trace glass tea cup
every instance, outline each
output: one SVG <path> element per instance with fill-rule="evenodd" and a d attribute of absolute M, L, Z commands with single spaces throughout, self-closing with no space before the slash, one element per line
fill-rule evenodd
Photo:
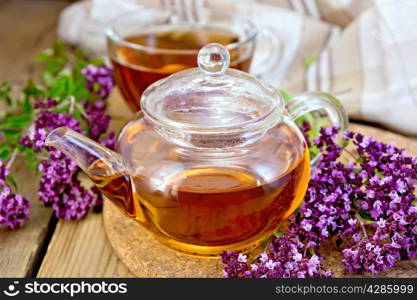
<path fill-rule="evenodd" d="M 106 31 L 108 48 L 108 53 L 113 65 L 116 83 L 123 96 L 131 108 L 135 111 L 140 110 L 140 99 L 143 92 L 149 85 L 178 71 L 197 66 L 196 62 L 198 51 L 205 45 L 211 43 L 218 43 L 226 46 L 230 54 L 230 67 L 248 72 L 250 67 L 258 31 L 252 22 L 239 15 L 206 9 L 202 9 L 198 20 L 188 20 L 178 11 L 163 10 L 156 8 L 144 8 L 139 10 L 127 13 L 116 18 L 109 26 Z"/>

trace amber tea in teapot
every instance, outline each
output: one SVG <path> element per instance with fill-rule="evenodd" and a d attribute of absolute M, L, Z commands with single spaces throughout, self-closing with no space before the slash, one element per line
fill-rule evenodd
<path fill-rule="evenodd" d="M 121 198 L 118 202 L 127 215 L 134 217 L 143 213 L 149 227 L 164 239 L 177 239 L 187 244 L 184 250 L 182 244 L 177 242 L 176 248 L 187 252 L 192 252 L 188 244 L 199 245 L 196 252 L 202 251 L 201 246 L 217 246 L 233 244 L 237 247 L 244 246 L 248 239 L 260 239 L 272 230 L 297 207 L 302 199 L 310 174 L 310 164 L 308 156 L 308 149 L 299 142 L 293 129 L 284 125 L 270 133 L 277 139 L 282 139 L 282 147 L 263 154 L 275 157 L 266 157 L 262 166 L 261 162 L 256 168 L 268 168 L 268 161 L 274 161 L 274 175 L 264 180 L 260 180 L 250 165 L 240 167 L 197 165 L 189 169 L 185 168 L 164 183 L 163 194 L 159 188 L 149 191 L 151 172 L 129 177 L 124 174 L 112 174 L 99 159 L 88 168 L 92 179 L 104 194 L 110 198 L 116 194 Z M 152 159 L 160 154 L 149 152 L 148 157 L 149 163 L 154 164 L 148 168 L 154 170 L 156 162 Z M 293 144 L 298 142 L 300 151 L 292 151 Z M 132 136 L 140 134 L 139 132 L 129 132 L 126 141 Z M 174 162 L 187 165 L 187 162 L 177 158 Z M 154 145 L 155 149 L 160 150 L 160 146 Z M 149 130 L 143 127 L 137 130 Z"/>
<path fill-rule="evenodd" d="M 345 112 L 339 102 L 330 95 L 317 93 L 308 93 L 295 97 L 287 106 L 276 90 L 244 72 L 229 68 L 230 56 L 226 48 L 219 44 L 209 44 L 201 49 L 198 56 L 198 68 L 184 70 L 151 85 L 143 94 L 141 100 L 142 111 L 138 112 L 123 128 L 117 140 L 116 151 L 112 151 L 67 128 L 57 128 L 48 135 L 46 144 L 57 148 L 72 158 L 85 171 L 106 197 L 115 203 L 125 214 L 141 223 L 163 243 L 184 253 L 208 256 L 217 255 L 226 250 L 246 250 L 258 246 L 264 238 L 276 231 L 282 221 L 290 215 L 300 204 L 305 194 L 310 176 L 310 160 L 306 143 L 294 120 L 308 111 L 322 109 L 327 113 L 331 122 L 345 128 L 347 121 Z"/>

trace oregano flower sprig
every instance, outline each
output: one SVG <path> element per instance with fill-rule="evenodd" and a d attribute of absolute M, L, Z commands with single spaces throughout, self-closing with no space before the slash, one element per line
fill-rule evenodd
<path fill-rule="evenodd" d="M 6 107 L 0 115 L 0 158 L 7 163 L 7 167 L 0 166 L 0 225 L 5 225 L 10 228 L 22 226 L 29 216 L 29 203 L 28 199 L 18 194 L 13 194 L 10 186 L 17 190 L 17 186 L 9 170 L 16 156 L 22 156 L 27 159 L 29 168 L 41 172 L 38 193 L 39 198 L 46 206 L 51 206 L 57 218 L 70 219 L 80 219 L 87 215 L 90 207 L 99 208 L 103 198 L 97 188 L 87 188 L 83 186 L 77 176 L 80 170 L 71 160 L 62 153 L 54 149 L 45 147 L 44 142 L 49 131 L 61 126 L 65 126 L 84 134 L 108 147 L 113 147 L 115 140 L 114 133 L 107 134 L 110 120 L 110 116 L 105 113 L 106 105 L 106 99 L 114 85 L 111 68 L 107 66 L 99 59 L 90 60 L 83 53 L 67 48 L 62 42 L 56 42 L 52 48 L 41 54 L 38 58 L 45 66 L 42 83 L 37 85 L 30 79 L 23 89 L 20 97 L 12 97 L 12 88 L 5 82 L 0 85 L 0 98 Z"/>
<path fill-rule="evenodd" d="M 242 253 L 224 253 L 222 258 L 225 265 L 224 277 L 324 277 L 331 276 L 331 271 L 325 268 L 325 258 L 320 256 L 320 250 L 331 241 L 343 254 L 342 262 L 348 272 L 375 274 L 392 268 L 399 260 L 417 258 L 417 211 L 415 189 L 417 182 L 417 157 L 412 157 L 392 144 L 385 144 L 359 133 L 345 132 L 341 144 L 336 143 L 337 128 L 320 129 L 320 136 L 312 142 L 320 151 L 322 155 L 321 160 L 313 171 L 304 202 L 296 214 L 289 218 L 286 230 L 271 239 L 264 252 L 250 259 Z M 341 157 L 343 152 L 348 152 L 351 158 L 348 162 L 342 164 Z M 354 153 L 346 148 L 353 144 Z"/>
<path fill-rule="evenodd" d="M 12 229 L 21 226 L 28 220 L 30 211 L 30 205 L 28 199 L 19 194 L 13 193 L 11 188 L 8 184 L 7 181 L 8 175 L 9 177 L 10 162 L 15 159 L 16 155 L 15 153 L 9 161 L 9 165 L 5 165 L 1 159 L 0 162 L 0 225 L 2 225 Z"/>

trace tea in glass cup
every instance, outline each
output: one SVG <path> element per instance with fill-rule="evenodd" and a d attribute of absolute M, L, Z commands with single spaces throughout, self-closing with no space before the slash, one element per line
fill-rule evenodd
<path fill-rule="evenodd" d="M 145 8 L 138 11 L 128 13 L 119 17 L 111 23 L 107 31 L 108 49 L 109 55 L 113 65 L 115 81 L 127 103 L 135 111 L 140 110 L 139 100 L 144 90 L 151 84 L 176 72 L 196 66 L 198 52 L 205 44 L 216 43 L 226 46 L 230 54 L 230 67 L 244 71 L 249 71 L 250 66 L 255 46 L 255 40 L 257 33 L 255 26 L 248 20 L 237 15 L 209 10 L 203 10 L 202 20 L 184 20 L 175 12 L 164 10 Z"/>

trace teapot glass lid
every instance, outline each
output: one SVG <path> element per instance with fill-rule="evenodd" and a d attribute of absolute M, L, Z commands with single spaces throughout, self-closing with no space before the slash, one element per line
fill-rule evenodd
<path fill-rule="evenodd" d="M 198 56 L 198 68 L 193 68 L 178 72 L 149 86 L 142 96 L 141 101 L 142 110 L 148 119 L 161 125 L 167 125 L 182 130 L 213 132 L 225 130 L 243 130 L 255 125 L 259 120 L 266 119 L 270 114 L 281 115 L 284 110 L 284 102 L 275 89 L 261 82 L 252 75 L 229 67 L 230 57 L 228 50 L 220 44 L 213 43 L 207 45 L 200 50 Z"/>

